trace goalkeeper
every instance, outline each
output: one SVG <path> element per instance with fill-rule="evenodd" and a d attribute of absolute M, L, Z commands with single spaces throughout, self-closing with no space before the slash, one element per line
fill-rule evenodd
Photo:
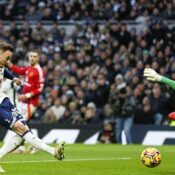
<path fill-rule="evenodd" d="M 144 74 L 143 74 L 146 79 L 154 82 L 158 82 L 169 85 L 172 89 L 175 89 L 175 81 L 172 80 L 159 74 L 154 70 L 150 68 L 145 68 L 144 70 Z M 174 120 L 175 120 L 175 112 L 172 112 L 168 115 L 169 119 Z"/>

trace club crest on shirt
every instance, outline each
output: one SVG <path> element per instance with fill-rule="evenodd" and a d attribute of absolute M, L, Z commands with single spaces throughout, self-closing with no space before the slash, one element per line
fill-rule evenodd
<path fill-rule="evenodd" d="M 33 72 L 32 71 L 29 75 L 31 78 L 33 76 Z"/>

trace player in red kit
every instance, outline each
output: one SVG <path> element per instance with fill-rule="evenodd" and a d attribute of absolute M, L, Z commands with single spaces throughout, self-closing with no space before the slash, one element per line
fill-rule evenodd
<path fill-rule="evenodd" d="M 34 50 L 35 51 L 29 51 L 28 56 L 29 62 L 29 66 L 23 67 L 19 67 L 15 65 L 14 65 L 10 62 L 8 62 L 7 66 L 15 73 L 19 75 L 23 75 L 25 76 L 25 80 L 23 84 L 22 94 L 18 96 L 20 101 L 18 107 L 17 106 L 18 109 L 22 114 L 26 120 L 29 120 L 34 112 L 35 112 L 39 102 L 39 96 L 43 90 L 45 78 L 44 72 L 40 65 L 39 64 L 39 54 L 38 52 Z"/>

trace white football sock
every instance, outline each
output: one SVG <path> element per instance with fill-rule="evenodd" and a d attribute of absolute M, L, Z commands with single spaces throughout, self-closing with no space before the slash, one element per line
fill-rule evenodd
<path fill-rule="evenodd" d="M 5 155 L 10 152 L 14 150 L 23 143 L 24 139 L 23 141 L 23 138 L 18 135 L 14 135 L 13 137 L 3 144 L 3 145 L 0 150 L 0 159 Z"/>
<path fill-rule="evenodd" d="M 45 151 L 53 155 L 55 155 L 55 148 L 52 147 L 46 144 L 40 139 L 32 133 L 30 131 L 28 132 L 23 136 L 24 140 L 30 144 L 34 147 L 40 150 Z"/>

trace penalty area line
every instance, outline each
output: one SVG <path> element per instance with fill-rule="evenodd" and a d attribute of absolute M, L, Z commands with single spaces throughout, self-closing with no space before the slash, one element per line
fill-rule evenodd
<path fill-rule="evenodd" d="M 99 161 L 97 160 L 102 161 L 100 160 L 104 161 L 119 160 L 129 160 L 133 158 L 127 157 L 121 157 L 119 158 L 91 158 L 87 159 L 89 158 L 85 159 L 66 159 L 62 161 L 65 162 L 69 162 L 84 161 Z M 0 163 L 3 164 L 16 164 L 21 163 L 19 164 L 24 163 L 40 163 L 44 162 L 42 163 L 47 162 L 60 162 L 57 160 L 27 160 L 29 161 L 25 160 L 27 161 L 4 161 Z"/>

